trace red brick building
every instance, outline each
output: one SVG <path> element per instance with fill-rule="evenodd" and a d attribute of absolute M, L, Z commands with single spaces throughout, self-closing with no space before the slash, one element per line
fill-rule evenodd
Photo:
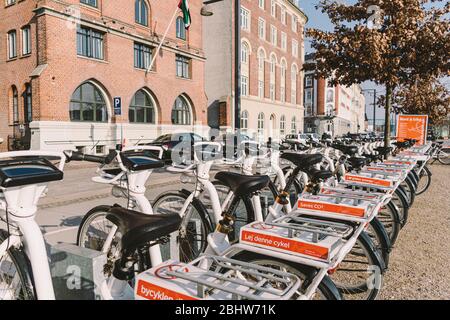
<path fill-rule="evenodd" d="M 241 130 L 258 139 L 279 138 L 289 133 L 302 131 L 304 111 L 303 102 L 304 27 L 308 19 L 294 0 L 241 0 L 240 18 L 241 34 Z M 204 18 L 204 30 L 205 52 L 207 56 L 205 89 L 208 97 L 208 119 L 212 127 L 231 128 L 234 121 L 234 73 L 229 70 L 234 70 L 234 1 L 224 1 L 207 6 L 215 15 Z"/>
<path fill-rule="evenodd" d="M 5 0 L 0 7 L 0 33 L 3 39 L 0 44 L 0 139 L 4 140 L 0 146 L 0 150 L 27 148 L 31 144 L 32 149 L 68 149 L 74 146 L 89 152 L 101 153 L 124 138 L 130 142 L 151 140 L 163 133 L 179 130 L 190 131 L 205 124 L 207 99 L 204 90 L 204 74 L 205 56 L 203 51 L 201 7 L 201 0 L 190 0 L 192 23 L 190 30 L 186 32 L 180 18 L 174 20 L 161 50 L 151 71 L 145 72 L 179 1 L 139 0 L 64 0 Z M 116 115 L 114 106 L 118 101 L 121 97 L 121 113 Z"/>

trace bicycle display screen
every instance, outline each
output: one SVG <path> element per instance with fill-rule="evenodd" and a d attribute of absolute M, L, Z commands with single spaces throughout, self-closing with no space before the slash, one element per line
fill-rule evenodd
<path fill-rule="evenodd" d="M 39 183 L 62 180 L 63 176 L 63 173 L 47 160 L 43 158 L 34 158 L 32 159 L 25 159 L 0 161 L 0 186 L 7 188 L 12 187 L 35 184 Z"/>
<path fill-rule="evenodd" d="M 123 163 L 129 170 L 136 171 L 140 171 L 147 170 L 164 167 L 164 161 L 157 159 L 156 160 L 150 152 L 125 152 L 121 154 L 121 158 Z"/>

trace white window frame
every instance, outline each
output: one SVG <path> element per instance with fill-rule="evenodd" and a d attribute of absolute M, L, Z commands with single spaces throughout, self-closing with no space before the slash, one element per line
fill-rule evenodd
<path fill-rule="evenodd" d="M 258 21 L 258 35 L 260 39 L 266 40 L 266 22 L 263 18 L 259 18 Z"/>
<path fill-rule="evenodd" d="M 258 80 L 258 97 L 260 98 L 264 98 L 265 85 L 264 80 Z"/>
<path fill-rule="evenodd" d="M 17 31 L 15 30 L 11 30 L 7 33 L 8 47 L 8 59 L 13 59 L 17 57 L 18 56 L 17 43 Z"/>
<path fill-rule="evenodd" d="M 311 87 L 312 85 L 312 76 L 308 75 L 309 76 L 306 76 L 305 86 L 307 87 Z"/>
<path fill-rule="evenodd" d="M 281 48 L 283 51 L 287 51 L 287 34 L 285 32 L 281 32 Z"/>
<path fill-rule="evenodd" d="M 297 42 L 294 38 L 292 41 L 292 55 L 297 58 L 298 58 L 299 50 L 298 52 L 299 48 L 299 45 L 298 40 Z"/>
<path fill-rule="evenodd" d="M 265 9 L 265 0 L 259 0 L 259 3 L 258 4 L 260 9 L 266 10 Z"/>
<path fill-rule="evenodd" d="M 296 33 L 298 32 L 298 18 L 294 15 L 292 15 L 292 31 Z"/>
<path fill-rule="evenodd" d="M 271 43 L 272 45 L 277 46 L 277 32 L 278 34 L 277 29 L 275 26 L 271 25 L 271 38 L 270 36 Z"/>
<path fill-rule="evenodd" d="M 244 75 L 241 75 L 241 94 L 244 96 L 248 96 L 249 92 L 248 93 L 249 87 L 248 88 L 249 83 L 249 79 L 248 76 Z"/>
<path fill-rule="evenodd" d="M 247 9 L 245 7 L 241 6 L 240 15 L 240 22 L 241 28 L 242 30 L 250 32 L 251 18 L 251 12 Z"/>
<path fill-rule="evenodd" d="M 276 17 L 276 2 L 275 0 L 271 0 L 271 13 L 272 17 Z"/>
<path fill-rule="evenodd" d="M 283 25 L 286 25 L 286 19 L 287 21 L 286 17 L 287 13 L 286 14 L 286 9 L 283 5 L 281 8 L 281 21 Z"/>
<path fill-rule="evenodd" d="M 31 43 L 31 28 L 30 26 L 26 26 L 21 29 L 22 37 L 22 55 L 27 55 L 31 54 L 32 50 Z"/>

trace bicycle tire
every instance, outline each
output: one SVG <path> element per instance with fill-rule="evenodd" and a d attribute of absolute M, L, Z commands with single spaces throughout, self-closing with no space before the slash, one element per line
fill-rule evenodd
<path fill-rule="evenodd" d="M 316 273 L 315 269 L 311 267 L 280 259 L 247 251 L 244 251 L 237 254 L 232 257 L 233 259 L 238 260 L 249 263 L 258 264 L 258 262 L 264 265 L 266 265 L 260 262 L 269 261 L 267 262 L 273 261 L 282 264 L 284 264 L 297 271 L 299 273 L 294 273 L 303 281 L 302 290 L 304 290 Z M 343 300 L 342 296 L 340 292 L 329 276 L 326 275 L 322 280 L 318 287 L 318 289 L 327 300 Z"/>
<path fill-rule="evenodd" d="M 424 166 L 423 170 L 422 171 L 419 176 L 420 179 L 419 182 L 425 177 L 426 180 L 425 185 L 422 189 L 418 186 L 417 192 L 416 190 L 416 195 L 420 195 L 427 191 L 431 184 L 432 173 L 428 167 L 429 166 Z"/>
<path fill-rule="evenodd" d="M 19 277 L 21 285 L 21 291 L 22 297 L 16 300 L 37 300 L 37 295 L 35 289 L 31 264 L 24 250 L 23 245 L 19 248 L 12 247 L 8 250 L 7 254 L 10 258 L 13 265 L 14 265 Z M 7 239 L 8 235 L 7 231 L 3 230 L 0 230 L 0 244 Z"/>
<path fill-rule="evenodd" d="M 450 157 L 448 153 L 447 153 L 442 150 L 441 149 L 437 155 L 437 159 L 441 164 L 445 165 L 449 165 L 450 163 Z"/>

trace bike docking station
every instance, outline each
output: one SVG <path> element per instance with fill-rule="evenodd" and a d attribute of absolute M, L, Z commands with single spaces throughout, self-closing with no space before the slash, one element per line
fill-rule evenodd
<path fill-rule="evenodd" d="M 295 275 L 289 275 L 284 272 L 235 260 L 222 256 L 213 256 L 205 254 L 188 264 L 173 261 L 168 261 L 159 266 L 153 268 L 140 274 L 136 277 L 135 298 L 139 300 L 257 300 L 284 300 L 296 295 L 301 283 Z M 270 285 L 270 281 L 281 281 L 286 288 L 275 288 Z"/>

